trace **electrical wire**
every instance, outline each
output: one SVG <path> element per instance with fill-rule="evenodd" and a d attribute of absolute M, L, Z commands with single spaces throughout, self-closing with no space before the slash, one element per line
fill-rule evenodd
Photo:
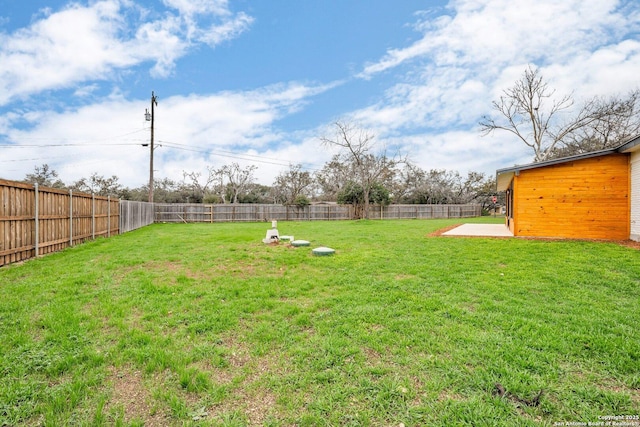
<path fill-rule="evenodd" d="M 20 145 L 12 144 L 0 144 L 0 147 L 11 148 L 36 148 L 59 147 L 94 147 L 99 146 L 103 147 L 108 146 L 129 146 L 140 145 L 139 141 L 138 143 L 125 143 L 103 144 L 81 143 L 48 144 L 18 144 Z"/>
<path fill-rule="evenodd" d="M 34 161 L 51 160 L 55 160 L 59 159 L 68 158 L 68 156 L 60 156 L 56 157 L 36 158 L 21 159 L 1 160 L 0 159 L 0 163 L 8 163 L 21 162 Z"/>
<path fill-rule="evenodd" d="M 157 141 L 167 147 L 179 150 L 214 155 L 242 160 L 247 160 L 261 163 L 270 164 L 281 166 L 287 166 L 291 164 L 290 162 L 285 162 L 275 159 L 262 156 L 247 154 L 242 154 L 231 152 L 232 151 L 196 148 L 182 144 L 165 141 Z"/>
<path fill-rule="evenodd" d="M 131 135 L 142 132 L 147 132 L 150 130 L 147 128 L 142 128 L 133 131 L 118 135 L 110 136 L 99 138 L 93 139 L 96 141 L 103 141 L 111 139 L 119 139 L 123 137 Z M 21 137 L 20 140 L 23 141 L 50 141 L 53 139 L 49 137 Z M 69 141 L 78 140 L 82 141 L 86 139 L 82 138 L 54 138 L 55 140 L 62 141 Z M 0 144 L 0 146 L 11 146 L 15 144 Z M 51 146 L 47 144 L 46 146 Z"/>
<path fill-rule="evenodd" d="M 251 154 L 242 154 L 227 150 L 217 149 L 215 150 L 195 147 L 184 144 L 162 140 L 158 140 L 157 145 L 178 150 L 198 153 L 254 162 L 279 166 L 291 166 L 292 162 L 284 161 L 269 157 Z M 136 140 L 136 142 L 103 144 L 105 143 L 69 143 L 47 144 L 6 144 L 0 143 L 0 147 L 11 148 L 31 148 L 76 147 L 87 147 L 124 146 L 131 146 L 148 145 L 148 141 Z M 53 159 L 51 158 L 22 159 L 2 160 L 1 162 L 12 162 L 42 160 Z M 311 171 L 319 171 L 319 169 L 301 166 L 303 169 Z M 126 136 L 140 131 L 136 131 L 122 136 Z"/>
<path fill-rule="evenodd" d="M 161 143 L 168 147 L 180 150 L 200 153 L 249 161 L 280 166 L 290 166 L 294 163 L 288 161 L 284 161 L 269 157 L 250 154 L 241 154 L 231 151 L 219 149 L 214 150 L 212 149 L 207 149 L 197 148 L 184 144 L 161 140 L 157 143 Z M 302 166 L 302 169 L 310 171 L 320 171 L 320 169 Z"/>

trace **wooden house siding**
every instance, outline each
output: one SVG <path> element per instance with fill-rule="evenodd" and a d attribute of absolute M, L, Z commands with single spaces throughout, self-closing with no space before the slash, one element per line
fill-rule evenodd
<path fill-rule="evenodd" d="M 606 239 L 628 239 L 630 234 L 630 188 L 629 155 L 616 153 L 608 155 L 572 161 L 519 171 L 513 178 L 514 205 L 513 210 L 513 232 L 515 236 L 525 236 Z"/>
<path fill-rule="evenodd" d="M 636 241 L 640 241 L 640 151 L 636 151 L 631 154 L 630 177 L 631 184 L 630 221 L 630 238 Z"/>

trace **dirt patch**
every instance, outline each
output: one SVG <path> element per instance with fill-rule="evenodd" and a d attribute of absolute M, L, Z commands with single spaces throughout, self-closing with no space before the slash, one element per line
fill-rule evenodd
<path fill-rule="evenodd" d="M 245 413 L 248 419 L 248 424 L 252 426 L 261 426 L 273 410 L 276 404 L 276 399 L 274 395 L 268 391 L 264 390 L 260 390 L 252 396 L 247 403 Z"/>
<path fill-rule="evenodd" d="M 640 403 L 640 389 L 636 389 L 628 387 L 613 379 L 603 381 L 597 385 L 600 389 L 612 392 L 619 394 L 628 395 L 631 401 L 635 403 Z"/>
<path fill-rule="evenodd" d="M 428 233 L 428 237 L 435 237 L 440 236 L 444 233 L 458 227 L 462 225 L 462 223 L 458 223 L 460 224 L 456 224 L 445 227 L 441 229 L 439 229 L 429 234 Z"/>
<path fill-rule="evenodd" d="M 228 385 L 231 389 L 225 399 L 206 410 L 209 415 L 209 419 L 217 421 L 226 414 L 237 413 L 242 415 L 247 425 L 252 426 L 262 425 L 271 417 L 277 417 L 278 412 L 276 395 L 264 383 L 265 376 L 272 374 L 283 375 L 282 360 L 272 354 L 258 355 L 252 355 L 250 346 L 242 338 L 242 334 L 237 330 L 232 334 L 227 334 L 221 338 L 221 345 L 225 347 L 228 365 L 223 368 L 208 368 L 215 382 Z M 242 324 L 238 330 L 243 330 Z"/>
<path fill-rule="evenodd" d="M 243 414 L 248 426 L 261 426 L 271 416 L 277 417 L 276 395 L 261 383 L 262 378 L 269 373 L 277 370 L 277 362 L 267 357 L 262 357 L 254 359 L 246 359 L 244 355 L 230 358 L 231 371 L 230 377 L 235 379 L 238 374 L 246 376 L 224 401 L 208 409 L 208 413 L 216 417 L 235 412 Z"/>
<path fill-rule="evenodd" d="M 618 240 L 596 239 L 580 239 L 558 238 L 534 237 L 523 237 L 517 236 L 518 239 L 530 240 L 553 241 L 559 242 L 562 241 L 574 241 L 578 242 L 599 243 L 613 243 L 622 246 L 638 250 L 640 250 L 640 242 L 629 240 Z"/>
<path fill-rule="evenodd" d="M 510 400 L 517 405 L 522 405 L 530 407 L 538 407 L 541 399 L 545 391 L 542 389 L 534 396 L 531 398 L 525 398 L 514 394 L 506 390 L 504 386 L 500 383 L 496 383 L 493 391 L 493 395 Z"/>
<path fill-rule="evenodd" d="M 445 389 L 439 393 L 438 397 L 438 401 L 441 402 L 449 400 L 456 401 L 464 401 L 465 397 L 460 394 L 452 392 L 452 391 Z"/>
<path fill-rule="evenodd" d="M 113 366 L 110 370 L 110 377 L 107 381 L 113 384 L 113 389 L 111 397 L 105 406 L 105 414 L 118 413 L 121 409 L 124 414 L 124 420 L 127 424 L 134 420 L 139 420 L 143 421 L 145 426 L 164 426 L 169 424 L 169 416 L 152 404 L 152 397 L 143 380 L 142 374 L 140 371 L 127 368 L 118 369 Z"/>
<path fill-rule="evenodd" d="M 382 355 L 375 350 L 368 347 L 364 347 L 363 346 L 362 351 L 366 358 L 367 364 L 370 366 L 379 366 L 382 362 Z"/>
<path fill-rule="evenodd" d="M 211 415 L 211 419 L 217 421 L 226 414 L 235 413 L 243 414 L 247 425 L 250 426 L 262 426 L 267 419 L 271 417 L 277 418 L 276 399 L 275 395 L 269 391 L 262 388 L 247 390 L 243 388 L 236 392 L 222 403 L 213 407 L 208 409 L 207 413 Z"/>
<path fill-rule="evenodd" d="M 427 397 L 426 393 L 424 393 L 424 385 L 421 380 L 421 379 L 415 376 L 411 376 L 410 379 L 412 389 L 415 391 L 415 395 L 411 401 L 412 406 L 420 406 L 422 403 L 422 399 Z"/>
<path fill-rule="evenodd" d="M 639 250 L 640 250 L 640 242 L 638 242 L 630 240 L 626 240 L 622 241 L 619 241 L 618 244 L 621 244 L 619 245 Z"/>

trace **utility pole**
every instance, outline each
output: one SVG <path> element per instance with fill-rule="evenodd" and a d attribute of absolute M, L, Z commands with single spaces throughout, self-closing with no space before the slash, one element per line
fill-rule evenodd
<path fill-rule="evenodd" d="M 149 116 L 148 109 L 145 115 L 147 121 L 151 120 L 150 139 L 150 160 L 149 183 L 149 202 L 153 204 L 154 180 L 154 106 L 157 106 L 157 98 L 152 90 L 151 101 L 151 113 Z"/>

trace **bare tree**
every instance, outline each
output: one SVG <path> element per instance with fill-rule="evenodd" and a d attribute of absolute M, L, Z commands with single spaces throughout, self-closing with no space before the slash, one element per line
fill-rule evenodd
<path fill-rule="evenodd" d="M 71 185 L 70 189 L 82 192 L 91 193 L 104 196 L 119 195 L 123 189 L 122 185 L 118 182 L 119 180 L 118 176 L 112 175 L 111 177 L 107 178 L 94 172 L 89 178 L 82 178 Z"/>
<path fill-rule="evenodd" d="M 616 146 L 640 133 L 640 90 L 636 89 L 630 92 L 625 99 L 615 96 L 608 98 L 599 97 L 592 100 L 598 119 L 568 135 L 562 145 L 555 150 L 551 157 L 560 157 L 611 148 Z"/>
<path fill-rule="evenodd" d="M 48 164 L 44 164 L 41 166 L 35 166 L 34 173 L 26 175 L 24 181 L 30 183 L 34 184 L 36 183 L 41 186 L 49 187 L 54 188 L 65 188 L 65 184 L 58 178 L 58 173 L 54 169 L 50 168 Z"/>
<path fill-rule="evenodd" d="M 374 135 L 367 130 L 357 127 L 351 123 L 338 121 L 334 123 L 335 133 L 334 137 L 321 137 L 321 142 L 327 146 L 334 146 L 342 149 L 339 158 L 342 163 L 349 165 L 353 180 L 362 187 L 363 195 L 363 217 L 368 218 L 371 191 L 374 185 L 386 182 L 393 173 L 396 161 L 387 157 L 385 153 L 377 154 L 372 154 Z"/>
<path fill-rule="evenodd" d="M 193 189 L 200 194 L 201 200 L 216 198 L 223 203 L 238 203 L 240 197 L 243 193 L 248 191 L 255 180 L 254 173 L 258 166 L 252 165 L 242 168 L 235 162 L 230 165 L 225 165 L 217 169 L 209 166 L 207 168 L 207 176 L 203 177 L 202 173 L 198 172 L 183 172 L 184 179 L 190 181 Z"/>
<path fill-rule="evenodd" d="M 209 196 L 214 194 L 221 198 L 222 203 L 225 203 L 225 193 L 222 178 L 222 174 L 221 169 L 215 169 L 211 166 L 207 166 L 207 174 L 204 178 L 201 172 L 189 172 L 183 171 L 183 179 L 185 182 L 189 181 L 193 192 L 197 195 L 199 200 L 203 201 Z"/>
<path fill-rule="evenodd" d="M 227 180 L 227 188 L 231 194 L 230 200 L 234 203 L 238 203 L 238 199 L 241 193 L 246 191 L 255 180 L 254 173 L 257 168 L 255 165 L 250 165 L 245 168 L 241 168 L 238 163 L 235 162 L 230 165 L 225 165 L 220 169 L 220 173 L 223 178 Z"/>
<path fill-rule="evenodd" d="M 278 203 L 291 205 L 296 204 L 296 200 L 302 197 L 309 198 L 310 189 L 313 184 L 313 178 L 309 171 L 302 171 L 302 164 L 296 165 L 290 165 L 288 170 L 279 174 L 276 178 L 272 186 L 272 191 L 274 202 Z"/>
<path fill-rule="evenodd" d="M 314 174 L 315 181 L 319 189 L 321 200 L 331 200 L 335 201 L 339 192 L 343 189 L 351 177 L 351 174 L 348 165 L 343 163 L 339 155 L 335 155 L 329 162 L 325 163 L 322 169 Z"/>
<path fill-rule="evenodd" d="M 444 169 L 433 169 L 427 172 L 417 166 L 407 163 L 403 169 L 399 171 L 394 189 L 397 193 L 396 201 L 402 203 L 429 204 L 461 204 L 474 202 L 483 204 L 483 209 L 496 191 L 489 192 L 490 185 L 495 186 L 495 180 L 486 177 L 484 173 L 469 171 L 466 178 L 456 171 L 448 171 Z"/>
<path fill-rule="evenodd" d="M 407 161 L 403 166 L 404 167 L 398 169 L 392 185 L 392 192 L 394 200 L 394 203 L 417 203 L 415 198 L 418 191 L 426 185 L 426 172 L 418 166 Z"/>
<path fill-rule="evenodd" d="M 599 119 L 603 113 L 597 106 L 596 100 L 592 100 L 585 103 L 569 121 L 562 121 L 561 114 L 573 107 L 574 101 L 571 95 L 555 97 L 555 90 L 549 88 L 538 69 L 534 69 L 530 67 L 525 70 L 523 77 L 515 82 L 514 86 L 506 90 L 498 101 L 493 101 L 493 109 L 498 112 L 498 118 L 484 116 L 480 123 L 482 135 L 486 135 L 496 130 L 502 130 L 512 133 L 534 150 L 534 161 L 538 162 L 548 160 L 558 145 L 570 135 L 575 133 Z"/>

